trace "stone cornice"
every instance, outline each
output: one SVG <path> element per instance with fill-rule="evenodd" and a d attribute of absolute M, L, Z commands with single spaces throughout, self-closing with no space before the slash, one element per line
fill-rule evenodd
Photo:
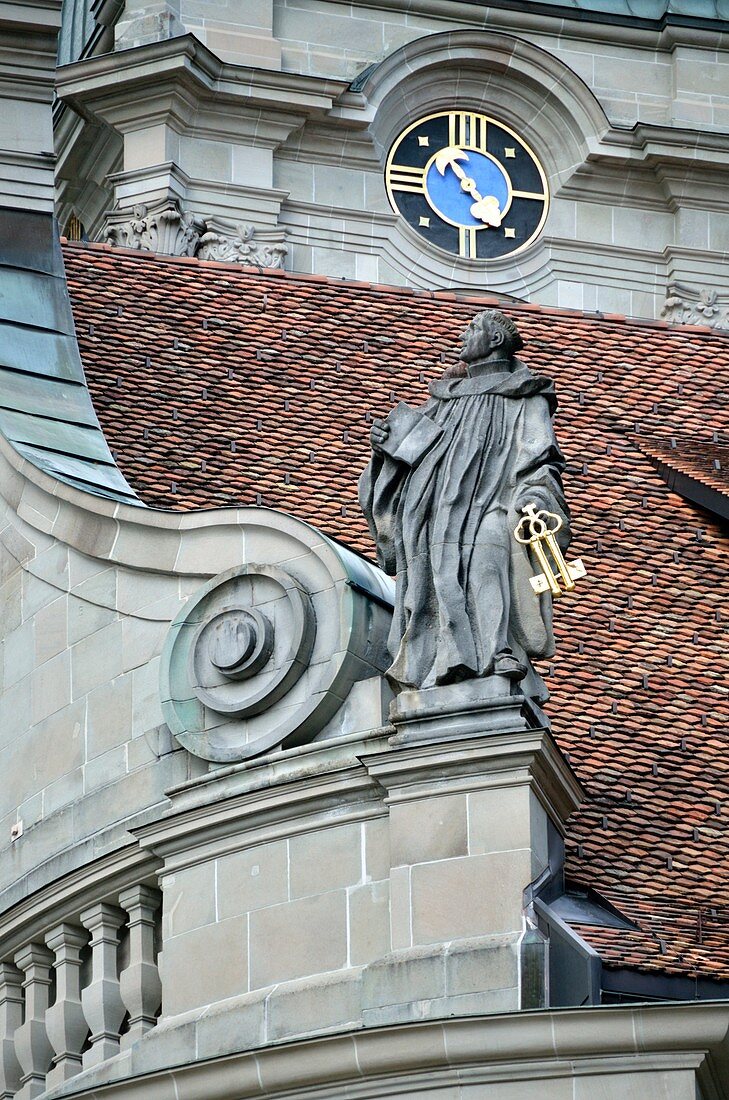
<path fill-rule="evenodd" d="M 488 24 L 490 28 L 516 33 L 555 34 L 555 18 L 559 19 L 559 36 L 566 41 L 573 39 L 583 44 L 586 38 L 599 43 L 611 43 L 641 48 L 670 50 L 674 45 L 688 45 L 714 51 L 722 46 L 717 34 L 726 29 L 726 20 L 693 20 L 676 16 L 654 20 L 622 18 L 611 13 L 608 17 L 598 12 L 574 14 L 574 5 L 565 6 L 559 13 L 540 11 L 532 4 L 528 10 L 523 2 L 507 7 L 496 3 L 488 7 Z M 482 6 L 479 0 L 413 0 L 408 9 L 410 15 L 444 19 L 449 23 L 474 24 L 474 5 Z M 384 11 L 402 11 L 402 0 L 367 0 L 366 8 Z M 351 0 L 333 0 L 333 2 L 352 8 Z"/>
<path fill-rule="evenodd" d="M 588 1081 L 597 1074 L 615 1074 L 614 1087 L 618 1090 L 622 1074 L 644 1071 L 696 1071 L 698 1067 L 707 1100 L 722 1100 L 726 1094 L 721 1083 L 729 1065 L 729 1005 L 725 1002 L 680 1004 L 611 1006 L 477 1016 L 368 1028 L 241 1052 L 236 1050 L 247 998 L 236 998 L 217 1007 L 213 1021 L 208 1008 L 168 1021 L 145 1037 L 137 1056 L 129 1052 L 97 1069 L 87 1071 L 46 1095 L 50 1098 L 94 1095 L 94 1100 L 123 1096 L 124 1100 L 147 1100 L 154 1095 L 183 1095 L 190 1100 L 243 1100 L 285 1092 L 285 1096 L 338 1097 L 345 1095 L 391 1098 L 463 1082 L 465 1072 L 470 1086 L 521 1082 L 526 1096 L 542 1081 L 575 1076 Z M 205 1027 L 208 1044 L 212 1028 L 221 1036 L 210 1060 L 190 1060 L 186 1053 L 195 1048 L 196 1034 Z"/>
<path fill-rule="evenodd" d="M 4 28 L 8 28 L 26 33 L 42 34 L 52 36 L 55 42 L 55 36 L 61 25 L 61 0 L 9 0 L 5 0 L 2 6 L 2 20 Z"/>
<path fill-rule="evenodd" d="M 249 844 L 259 844 L 288 837 L 314 829 L 318 818 L 336 809 L 338 821 L 358 821 L 385 814 L 380 790 L 360 762 L 363 742 L 373 737 L 373 747 L 384 748 L 387 740 L 380 732 L 315 742 L 298 749 L 272 753 L 254 761 L 218 770 L 167 792 L 173 810 L 158 821 L 142 826 L 135 834 L 142 847 L 165 859 L 166 873 L 240 848 L 243 831 Z"/>
<path fill-rule="evenodd" d="M 378 754 L 363 753 L 360 758 L 370 774 L 386 791 L 385 803 L 422 798 L 426 794 L 468 792 L 486 787 L 526 784 L 530 785 L 556 824 L 562 824 L 585 797 L 577 779 L 558 748 L 551 734 L 545 728 L 489 734 L 467 740 L 423 743 Z"/>
<path fill-rule="evenodd" d="M 180 130 L 193 123 L 198 136 L 206 136 L 206 121 L 198 112 L 212 106 L 210 126 L 221 130 L 221 107 L 230 107 L 231 134 L 246 131 L 245 117 L 254 111 L 257 143 L 275 147 L 308 118 L 325 114 L 348 85 L 342 81 L 224 63 L 190 34 L 122 51 L 98 56 L 59 68 L 57 75 L 57 94 L 80 114 L 98 117 L 123 132 L 164 119 Z"/>
<path fill-rule="evenodd" d="M 141 508 L 91 494 L 59 480 L 39 469 L 20 455 L 10 443 L 0 436 L 0 496 L 8 502 L 20 519 L 36 529 L 52 535 L 77 551 L 120 565 L 162 574 L 177 574 L 211 577 L 243 561 L 246 525 L 253 529 L 273 523 L 292 534 L 305 546 L 331 545 L 320 533 L 304 522 L 279 512 L 257 507 L 226 508 L 188 513 Z M 204 544 L 205 553 L 201 555 L 198 549 Z"/>

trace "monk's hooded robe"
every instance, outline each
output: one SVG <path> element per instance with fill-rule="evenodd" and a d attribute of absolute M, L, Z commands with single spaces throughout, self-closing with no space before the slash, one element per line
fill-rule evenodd
<path fill-rule="evenodd" d="M 444 378 L 429 385 L 431 399 L 420 409 L 442 429 L 442 434 L 416 466 L 410 466 L 376 450 L 360 481 L 360 500 L 377 546 L 379 565 L 396 579 L 396 603 L 389 641 L 393 662 L 387 677 L 399 687 L 422 688 L 491 674 L 495 656 L 509 650 L 528 668 L 520 689 L 539 703 L 547 699 L 547 689 L 527 658 L 551 657 L 554 645 L 550 594 L 536 596 L 529 582 L 537 570 L 525 546 L 517 542 L 512 533 L 522 515 L 515 509 L 529 502 L 558 514 L 564 523 L 558 538 L 563 551 L 569 542 L 569 517 L 560 480 L 564 459 L 555 438 L 551 419 L 557 404 L 552 380 L 535 374 L 517 360 L 502 361 L 483 374 L 476 365 L 466 377 Z"/>

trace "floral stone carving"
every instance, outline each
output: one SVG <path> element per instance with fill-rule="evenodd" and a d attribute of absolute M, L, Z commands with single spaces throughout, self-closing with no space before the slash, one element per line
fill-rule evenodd
<path fill-rule="evenodd" d="M 266 234 L 258 233 L 252 225 L 237 223 L 233 229 L 213 222 L 206 222 L 206 231 L 201 238 L 197 255 L 201 259 L 237 263 L 270 268 L 283 268 L 284 260 L 288 250 L 282 234 L 276 230 Z"/>
<path fill-rule="evenodd" d="M 720 303 L 717 290 L 705 288 L 698 291 L 680 284 L 671 284 L 668 289 L 666 300 L 660 314 L 670 323 L 676 323 L 704 325 L 721 330 L 729 330 L 729 303 Z"/>
<path fill-rule="evenodd" d="M 109 216 L 105 235 L 108 242 L 114 245 L 140 250 L 157 252 L 175 256 L 193 256 L 198 246 L 203 225 L 192 212 L 182 210 L 179 205 L 168 201 L 162 207 L 151 209 L 143 204 L 135 205 L 130 218 L 128 211 L 117 211 Z"/>
<path fill-rule="evenodd" d="M 268 268 L 283 268 L 288 249 L 284 239 L 284 231 L 275 228 L 258 232 L 253 225 L 241 223 L 231 225 L 213 220 L 205 221 L 196 217 L 192 212 L 182 210 L 178 203 L 169 201 L 153 209 L 139 203 L 130 210 L 119 210 L 107 215 L 106 240 L 112 245 L 179 256 L 195 256 L 200 259 L 242 264 Z"/>

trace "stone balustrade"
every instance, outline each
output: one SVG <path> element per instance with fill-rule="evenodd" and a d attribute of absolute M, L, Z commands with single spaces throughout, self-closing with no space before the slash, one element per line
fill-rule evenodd
<path fill-rule="evenodd" d="M 81 909 L 13 951 L 12 956 L 0 962 L 0 1100 L 32 1100 L 90 1067 L 96 1065 L 125 1049 L 157 1023 L 163 993 L 156 963 L 161 894 L 154 886 L 144 883 L 123 888 L 115 897 L 106 897 Z"/>

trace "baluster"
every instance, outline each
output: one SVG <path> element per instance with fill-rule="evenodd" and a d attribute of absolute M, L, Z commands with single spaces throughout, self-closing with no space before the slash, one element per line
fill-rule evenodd
<path fill-rule="evenodd" d="M 90 984 L 82 990 L 81 999 L 85 1016 L 91 1032 L 89 1049 L 83 1055 L 83 1068 L 94 1065 L 115 1055 L 120 1051 L 119 1032 L 125 1011 L 120 995 L 117 965 L 118 931 L 125 919 L 125 914 L 118 907 L 105 903 L 98 903 L 81 914 L 81 923 L 91 932 L 92 976 Z"/>
<path fill-rule="evenodd" d="M 159 890 L 140 884 L 120 894 L 119 902 L 129 915 L 129 941 L 130 963 L 120 976 L 121 997 L 129 1014 L 129 1030 L 121 1039 L 122 1050 L 126 1048 L 142 1036 L 156 1024 L 156 1015 L 161 1004 L 162 988 L 154 952 L 155 913 L 162 898 Z"/>
<path fill-rule="evenodd" d="M 22 972 L 10 962 L 0 963 L 0 1100 L 10 1100 L 20 1088 L 22 1070 L 15 1051 L 15 1034 L 22 1022 L 23 1013 Z"/>
<path fill-rule="evenodd" d="M 48 1039 L 45 1023 L 45 1016 L 48 1009 L 53 955 L 46 947 L 40 944 L 32 943 L 15 954 L 15 963 L 24 972 L 23 987 L 25 991 L 25 1020 L 15 1033 L 16 1054 L 22 1068 L 21 1083 L 22 1087 L 16 1095 L 16 1100 L 30 1100 L 45 1091 L 45 1078 L 53 1057 L 53 1049 Z"/>
<path fill-rule="evenodd" d="M 60 1084 L 79 1072 L 82 1067 L 81 1050 L 88 1032 L 88 1028 L 81 1002 L 80 984 L 81 950 L 89 938 L 83 930 L 73 925 L 63 923 L 46 935 L 46 945 L 55 952 L 56 988 L 55 1004 L 46 1013 L 46 1028 L 49 1040 L 55 1052 L 52 1068 L 46 1078 L 46 1089 Z"/>

